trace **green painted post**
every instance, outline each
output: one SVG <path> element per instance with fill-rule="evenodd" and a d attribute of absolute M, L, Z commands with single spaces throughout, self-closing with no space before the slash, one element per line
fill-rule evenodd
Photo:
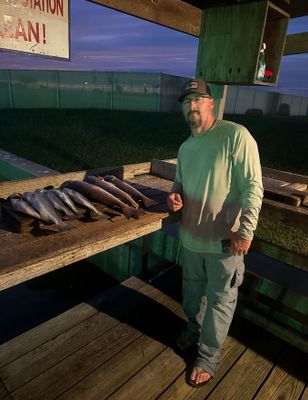
<path fill-rule="evenodd" d="M 12 91 L 11 82 L 11 77 L 10 70 L 8 70 L 8 83 L 9 89 L 10 101 L 11 109 L 14 109 L 14 103 Z"/>

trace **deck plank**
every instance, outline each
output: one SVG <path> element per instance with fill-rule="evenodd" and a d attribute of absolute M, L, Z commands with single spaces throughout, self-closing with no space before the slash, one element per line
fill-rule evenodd
<path fill-rule="evenodd" d="M 117 320 L 104 313 L 97 312 L 95 315 L 84 321 L 68 331 L 58 336 L 54 339 L 44 344 L 16 360 L 0 370 L 0 376 L 10 391 L 15 390 L 48 369 L 52 367 L 64 359 L 90 342 L 95 340 L 120 323 Z M 25 370 L 25 364 L 27 367 Z"/>
<path fill-rule="evenodd" d="M 88 301 L 80 304 L 55 317 L 15 338 L 14 338 L 0 346 L 0 368 L 40 346 L 48 341 L 54 340 L 57 336 L 74 327 L 83 321 L 89 318 L 98 312 L 98 306 L 104 301 L 112 304 L 130 294 L 135 290 L 138 290 L 145 286 L 145 282 L 139 279 L 132 277 L 127 280 L 116 287 L 106 291 L 96 296 Z"/>
<path fill-rule="evenodd" d="M 188 385 L 185 380 L 186 374 L 185 370 L 169 387 L 159 398 L 159 400 L 183 400 L 187 399 L 196 400 L 204 400 L 224 378 L 228 373 L 230 369 L 234 366 L 243 353 L 247 350 L 248 346 L 255 342 L 259 336 L 261 330 L 252 324 L 245 322 L 245 329 L 244 331 L 241 322 L 236 315 L 231 325 L 229 334 L 227 337 L 222 349 L 222 362 L 216 378 L 211 380 L 208 384 L 203 387 L 196 389 Z"/>
<path fill-rule="evenodd" d="M 89 318 L 52 339 L 44 343 L 35 349 L 0 369 L 0 375 L 3 380 L 11 391 L 15 390 L 19 387 L 37 376 L 46 370 L 75 352 L 109 330 L 115 327 L 119 322 L 118 320 L 105 313 L 99 311 L 98 305 L 96 313 Z M 124 307 L 128 301 L 132 300 L 131 296 L 136 296 L 137 292 L 133 292 L 128 296 L 123 296 L 123 298 L 118 299 L 116 307 Z M 154 296 L 150 291 L 155 291 L 156 298 L 160 293 L 148 286 L 146 287 L 141 287 L 139 293 L 144 293 Z M 112 310 L 113 305 L 108 298 L 107 308 L 111 305 L 110 309 Z M 136 286 L 140 280 L 136 280 Z M 26 364 L 27 369 L 23 368 Z M 99 305 L 102 307 L 102 303 Z"/>
<path fill-rule="evenodd" d="M 54 399 L 69 387 L 76 383 L 86 375 L 91 372 L 113 356 L 122 349 L 142 335 L 143 334 L 126 324 L 121 323 L 103 335 L 91 342 L 69 357 L 63 360 L 42 374 L 38 376 L 16 390 L 12 392 L 13 400 L 49 400 Z"/>
<path fill-rule="evenodd" d="M 306 387 L 301 397 L 300 396 L 300 400 L 308 400 L 308 384 L 306 384 Z"/>
<path fill-rule="evenodd" d="M 252 347 L 248 348 L 223 380 L 219 384 L 207 399 L 210 400 L 252 400 L 271 371 L 284 345 L 283 343 L 273 336 L 264 333 Z"/>
<path fill-rule="evenodd" d="M 110 396 L 118 386 L 127 381 L 133 376 L 145 365 L 165 349 L 164 345 L 158 341 L 154 340 L 147 336 L 143 335 L 104 364 L 60 396 L 58 400 L 85 400 L 103 400 Z"/>
<path fill-rule="evenodd" d="M 11 398 L 8 392 L 5 388 L 3 384 L 0 379 L 0 399 L 3 400 L 11 400 Z"/>
<path fill-rule="evenodd" d="M 186 364 L 182 357 L 176 354 L 171 348 L 168 348 L 162 352 L 153 360 L 149 363 L 136 375 L 132 378 L 111 396 L 108 398 L 111 400 L 125 400 L 129 399 L 142 400 L 146 399 L 149 400 L 156 399 L 159 394 L 170 385 L 170 382 L 174 381 L 181 372 L 186 369 Z"/>
<path fill-rule="evenodd" d="M 62 400 L 67 399 L 97 399 L 101 400 L 104 399 L 114 392 L 115 388 L 121 385 L 134 375 L 154 358 L 167 348 L 166 344 L 156 340 L 144 334 L 128 347 L 123 350 L 105 364 L 95 370 L 58 398 Z M 164 305 L 168 309 L 172 311 L 178 316 L 182 318 L 183 312 L 178 303 L 165 295 L 163 295 L 158 298 L 160 304 Z M 159 291 L 152 290 L 147 294 L 154 301 Z M 159 319 L 162 324 L 165 322 L 161 315 L 156 316 L 156 321 L 157 329 L 161 329 L 157 323 Z M 156 315 L 152 314 L 151 318 Z M 149 313 L 152 310 L 148 309 Z"/>
<path fill-rule="evenodd" d="M 224 377 L 228 371 L 242 354 L 246 350 L 246 346 L 242 343 L 234 338 L 229 336 L 224 344 L 222 351 L 222 362 L 221 367 L 219 371 L 215 380 L 211 380 L 207 385 L 197 390 L 187 384 L 185 380 L 186 375 L 186 371 L 183 371 L 174 382 L 170 385 L 166 391 L 161 394 L 158 398 L 160 400 L 184 400 L 186 399 L 203 400 Z"/>
<path fill-rule="evenodd" d="M 70 324 L 64 321 L 71 319 L 69 311 L 65 313 L 65 318 L 56 317 L 7 343 L 6 350 L 11 346 L 14 350 L 19 338 L 28 350 L 16 357 L 0 369 L 0 380 L 5 395 L 9 390 L 10 398 L 16 400 L 63 400 L 146 399 L 201 400 L 205 399 L 216 400 L 256 400 L 284 398 L 290 400 L 303 400 L 306 380 L 306 355 L 259 328 L 235 315 L 233 322 L 222 352 L 223 359 L 218 375 L 202 388 L 194 389 L 185 382 L 186 369 L 193 359 L 194 351 L 188 354 L 178 351 L 175 347 L 176 337 L 185 324 L 183 311 L 178 302 L 167 295 L 168 291 L 162 283 L 167 279 L 158 277 L 157 288 L 136 278 L 132 278 L 98 296 L 95 305 L 95 313 L 85 305 L 79 306 L 85 317 L 78 320 L 78 307 L 71 310 L 75 320 Z M 36 332 L 34 337 L 38 337 L 41 328 L 43 336 L 42 341 L 35 339 L 35 346 L 26 344 L 32 340 L 31 333 Z M 65 329 L 59 329 L 59 321 L 64 324 Z M 53 333 L 48 336 L 47 327 Z M 57 326 L 52 328 L 53 323 Z"/>
<path fill-rule="evenodd" d="M 88 334 L 88 338 L 84 337 L 82 343 L 78 343 L 80 330 L 73 328 L 77 337 L 70 350 L 72 354 L 64 354 L 66 358 L 60 359 L 61 351 L 65 352 L 70 335 L 64 334 L 49 344 L 45 344 L 24 357 L 1 370 L 3 380 L 13 395 L 13 399 L 52 399 L 61 394 L 100 366 L 137 339 L 145 332 L 162 339 L 167 335 L 161 332 L 157 322 L 158 318 L 166 323 L 173 318 L 173 325 L 178 331 L 184 323 L 183 319 L 175 316 L 174 311 L 179 308 L 179 304 L 152 286 L 146 285 L 137 292 L 122 301 L 117 302 L 109 311 L 110 316 L 118 319 L 118 324 L 94 339 L 92 334 Z M 57 362 L 52 368 L 46 360 L 50 357 L 54 357 Z M 27 373 L 25 377 L 22 376 L 22 367 L 25 371 L 28 367 L 32 372 Z M 15 379 L 12 372 L 17 369 L 18 375 Z M 153 324 L 153 317 L 156 322 L 156 334 Z M 68 372 L 63 377 L 63 371 Z M 169 343 L 164 343 L 165 348 Z M 15 368 L 17 363 L 19 368 Z M 18 387 L 15 385 L 23 385 Z"/>
<path fill-rule="evenodd" d="M 261 400 L 265 399 L 270 400 L 280 399 L 299 400 L 305 387 L 305 381 L 307 382 L 308 375 L 307 368 L 307 355 L 305 355 L 299 351 L 289 347 L 279 362 L 275 367 L 255 398 L 255 400 Z M 289 371 L 293 371 L 291 375 Z"/>

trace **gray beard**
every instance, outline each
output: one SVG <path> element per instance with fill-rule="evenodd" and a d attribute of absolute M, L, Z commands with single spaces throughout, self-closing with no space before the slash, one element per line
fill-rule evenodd
<path fill-rule="evenodd" d="M 202 125 L 201 115 L 199 111 L 197 110 L 195 111 L 191 111 L 188 113 L 186 121 L 191 129 L 196 129 L 201 127 Z M 197 120 L 192 120 L 188 117 L 194 113 L 197 113 L 199 117 L 199 119 Z"/>

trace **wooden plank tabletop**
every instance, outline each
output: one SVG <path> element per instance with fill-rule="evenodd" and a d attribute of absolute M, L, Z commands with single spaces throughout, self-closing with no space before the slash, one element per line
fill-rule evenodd
<path fill-rule="evenodd" d="M 44 229 L 45 234 L 36 236 L 30 233 L 12 233 L 3 222 L 0 215 L 0 290 L 1 290 L 62 267 L 161 229 L 164 223 L 174 222 L 174 217 L 169 215 L 166 206 L 166 197 L 172 186 L 175 170 L 174 159 L 167 162 L 153 159 L 151 163 L 136 164 L 94 171 L 82 171 L 50 177 L 38 178 L 23 181 L 5 182 L 0 184 L 0 197 L 5 197 L 15 191 L 33 190 L 38 187 L 49 185 L 57 186 L 67 179 L 83 179 L 86 174 L 93 173 L 114 173 L 119 177 L 132 183 L 146 195 L 158 201 L 158 205 L 146 211 L 145 215 L 136 220 L 131 219 L 127 220 L 123 215 L 114 216 L 111 221 L 98 221 L 85 222 L 77 220 L 68 222 L 73 230 L 62 232 Z M 281 221 L 307 231 L 308 208 L 301 206 L 295 207 L 287 204 L 264 198 L 260 217 Z M 308 270 L 307 257 L 301 254 L 294 253 L 256 238 L 253 244 L 257 250 L 264 254 L 300 269 Z M 281 171 L 270 170 L 271 174 L 280 173 L 279 178 L 290 178 L 290 174 L 281 175 Z M 293 174 L 292 178 L 300 181 L 303 177 Z"/>
<path fill-rule="evenodd" d="M 92 300 L 83 303 L 1 345 L 0 372 L 0 395 L 4 398 L 34 400 L 72 399 L 76 400 L 131 399 L 143 400 L 192 399 L 230 400 L 277 399 L 301 400 L 307 383 L 307 355 L 285 343 L 237 316 L 232 323 L 229 335 L 223 347 L 221 367 L 217 376 L 201 389 L 195 389 L 187 385 L 185 380 L 186 370 L 195 355 L 194 351 L 186 353 L 177 350 L 175 346 L 176 337 L 185 324 L 185 319 L 177 298 L 173 298 L 156 282 L 154 286 L 134 277 Z"/>
<path fill-rule="evenodd" d="M 46 230 L 36 237 L 34 233 L 14 233 L 2 222 L 0 229 L 0 290 L 17 284 L 72 263 L 158 230 L 162 228 L 162 221 L 169 216 L 166 207 L 166 197 L 171 187 L 172 182 L 145 174 L 129 180 L 129 182 L 136 183 L 137 187 L 148 196 L 156 200 L 158 205 L 146 210 L 144 215 L 137 220 L 126 218 L 122 215 L 116 215 L 110 220 L 94 220 L 87 222 L 76 220 L 67 222 L 73 229 L 68 231 Z"/>

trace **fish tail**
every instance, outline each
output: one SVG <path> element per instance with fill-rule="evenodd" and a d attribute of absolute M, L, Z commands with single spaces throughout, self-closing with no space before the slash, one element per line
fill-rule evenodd
<path fill-rule="evenodd" d="M 77 217 L 81 217 L 83 215 L 81 214 L 77 215 L 73 213 L 71 214 L 67 214 L 62 217 L 63 220 L 66 220 L 71 221 L 77 219 Z"/>
<path fill-rule="evenodd" d="M 86 213 L 89 213 L 90 218 L 101 220 L 109 220 L 110 218 L 107 214 L 96 209 L 88 209 L 87 208 Z M 81 215 L 79 216 L 84 216 L 84 212 L 83 212 L 79 214 Z"/>
<path fill-rule="evenodd" d="M 122 209 L 123 213 L 126 217 L 127 218 L 132 218 L 137 219 L 141 216 L 144 215 L 144 211 L 141 209 L 136 209 L 132 207 L 126 207 Z"/>
<path fill-rule="evenodd" d="M 102 212 L 98 211 L 97 215 L 102 219 L 105 220 L 109 220 L 110 218 L 108 215 Z"/>
<path fill-rule="evenodd" d="M 130 204 L 133 208 L 138 209 L 139 208 L 139 204 L 135 201 L 132 199 L 130 200 Z"/>
<path fill-rule="evenodd" d="M 153 206 L 158 205 L 158 202 L 154 200 L 147 198 L 142 200 L 145 207 L 148 208 Z"/>
<path fill-rule="evenodd" d="M 59 228 L 59 232 L 64 232 L 69 231 L 75 229 L 75 227 L 65 223 L 61 223 L 63 224 L 60 224 L 58 230 Z"/>

